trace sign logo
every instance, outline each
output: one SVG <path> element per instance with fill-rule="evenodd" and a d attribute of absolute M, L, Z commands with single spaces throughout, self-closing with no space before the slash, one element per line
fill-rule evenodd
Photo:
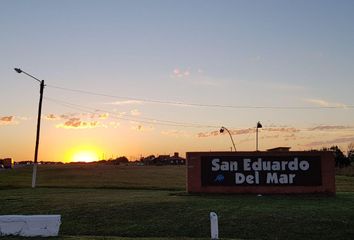
<path fill-rule="evenodd" d="M 217 182 L 222 183 L 224 181 L 225 177 L 221 174 L 219 174 L 219 176 L 218 174 L 214 180 L 214 182 Z"/>

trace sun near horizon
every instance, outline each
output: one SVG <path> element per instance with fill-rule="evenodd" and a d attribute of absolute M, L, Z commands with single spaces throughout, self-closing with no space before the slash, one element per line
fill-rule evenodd
<path fill-rule="evenodd" d="M 97 149 L 90 147 L 91 148 L 87 148 L 78 147 L 71 150 L 67 153 L 65 158 L 65 162 L 91 162 L 98 161 L 99 159 L 99 152 Z"/>

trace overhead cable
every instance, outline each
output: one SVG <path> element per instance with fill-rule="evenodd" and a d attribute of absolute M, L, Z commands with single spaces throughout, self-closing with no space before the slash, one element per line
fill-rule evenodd
<path fill-rule="evenodd" d="M 47 85 L 48 87 L 61 90 L 79 93 L 84 94 L 111 98 L 116 99 L 122 99 L 143 102 L 147 103 L 166 104 L 171 105 L 188 106 L 197 107 L 220 108 L 244 109 L 271 109 L 276 110 L 274 109 L 283 110 L 303 110 L 324 109 L 354 109 L 354 105 L 332 106 L 268 106 L 246 105 L 233 105 L 211 104 L 193 103 L 189 102 L 169 101 L 150 99 L 133 97 L 113 95 L 102 93 L 93 92 L 84 90 L 74 89 L 51 85 Z"/>
<path fill-rule="evenodd" d="M 117 116 L 117 113 L 111 111 L 94 108 L 77 104 L 71 103 L 64 101 L 46 97 L 44 98 L 47 100 L 66 107 L 69 108 L 81 111 L 92 114 L 97 114 L 97 112 L 107 113 L 111 114 L 110 116 L 111 118 L 115 118 L 121 120 L 132 121 L 150 124 L 157 125 L 173 126 L 178 127 L 204 128 L 217 128 L 220 126 L 207 125 L 196 123 L 191 123 L 174 121 L 166 120 L 162 120 L 151 118 L 132 116 Z"/>

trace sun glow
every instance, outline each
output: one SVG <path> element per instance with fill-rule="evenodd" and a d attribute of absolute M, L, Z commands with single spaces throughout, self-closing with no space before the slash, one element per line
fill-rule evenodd
<path fill-rule="evenodd" d="M 66 152 L 65 156 L 66 162 L 92 162 L 97 161 L 99 160 L 100 152 L 96 147 L 90 146 L 77 146 Z"/>
<path fill-rule="evenodd" d="M 75 153 L 74 153 L 72 157 L 72 162 L 89 162 L 98 161 L 99 158 L 96 152 L 92 151 L 80 151 Z"/>

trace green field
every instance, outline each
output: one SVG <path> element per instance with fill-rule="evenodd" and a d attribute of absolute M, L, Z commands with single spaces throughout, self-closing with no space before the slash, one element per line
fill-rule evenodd
<path fill-rule="evenodd" d="M 138 238 L 147 239 L 207 239 L 210 235 L 209 211 L 218 212 L 220 237 L 227 239 L 354 239 L 354 177 L 349 170 L 336 176 L 337 192 L 336 197 L 328 197 L 308 195 L 292 196 L 220 195 L 190 195 L 185 193 L 185 167 L 181 166 L 149 166 L 122 166 L 64 165 L 62 166 L 39 166 L 37 189 L 30 189 L 31 169 L 27 167 L 0 172 L 0 214 L 62 214 L 62 223 L 60 233 L 61 237 L 52 239 L 104 239 L 127 240 Z"/>

